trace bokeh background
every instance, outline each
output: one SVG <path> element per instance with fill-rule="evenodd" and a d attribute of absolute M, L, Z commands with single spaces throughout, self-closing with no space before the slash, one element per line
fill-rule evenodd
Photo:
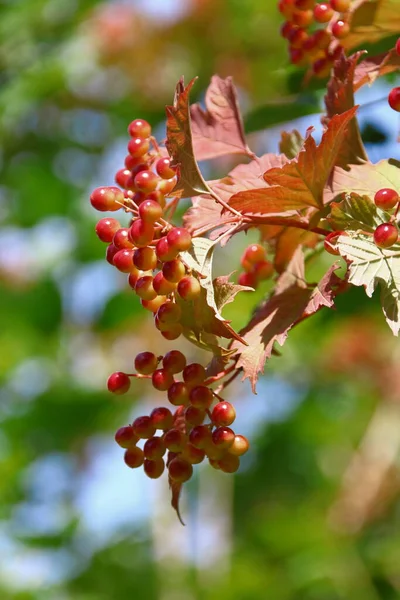
<path fill-rule="evenodd" d="M 136 352 L 162 347 L 160 337 L 119 274 L 104 261 L 104 247 L 93 232 L 97 216 L 87 201 L 92 187 L 110 184 L 125 155 L 127 123 L 139 116 L 151 121 L 159 138 L 164 136 L 164 105 L 171 102 L 177 79 L 200 76 L 193 96 L 201 99 L 212 73 L 235 76 L 250 142 L 257 152 L 277 151 L 280 130 L 313 126 L 318 139 L 323 93 L 321 81 L 303 89 L 299 71 L 288 66 L 284 43 L 279 36 L 280 17 L 272 0 L 141 0 L 110 2 L 88 0 L 1 0 L 0 5 L 0 422 L 0 599 L 5 600 L 310 600 L 393 600 L 400 597 L 400 382 L 400 346 L 383 321 L 377 298 L 368 301 L 360 289 L 338 299 L 336 311 L 324 311 L 292 331 L 280 357 L 272 359 L 254 397 L 247 383 L 235 385 L 226 395 L 238 405 L 237 430 L 251 437 L 252 448 L 235 477 L 204 467 L 188 485 L 181 504 L 186 527 L 182 528 L 170 506 L 166 481 L 151 481 L 126 467 L 112 436 L 117 428 L 163 401 L 162 395 L 143 384 L 115 401 L 105 390 L 106 377 L 114 370 L 130 370 Z M 397 141 L 399 116 L 388 108 L 385 98 L 394 81 L 382 81 L 359 93 L 361 127 L 371 160 L 400 156 Z M 237 236 L 217 257 L 216 274 L 239 268 L 240 251 L 254 238 Z M 269 289 L 266 283 L 256 294 L 242 294 L 226 313 L 236 327 L 243 325 L 252 307 Z M 206 174 L 225 175 L 231 163 L 220 160 L 216 166 L 203 165 Z M 315 278 L 331 263 L 328 254 L 314 269 Z M 192 359 L 205 360 L 195 349 L 178 341 Z"/>

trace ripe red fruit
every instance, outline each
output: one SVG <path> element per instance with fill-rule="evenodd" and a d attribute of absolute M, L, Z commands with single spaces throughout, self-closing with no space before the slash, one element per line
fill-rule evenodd
<path fill-rule="evenodd" d="M 167 301 L 160 307 L 157 313 L 158 320 L 162 323 L 168 324 L 177 322 L 181 317 L 182 312 L 180 307 L 175 303 L 171 301 Z"/>
<path fill-rule="evenodd" d="M 349 10 L 350 6 L 351 0 L 330 0 L 330 3 L 333 9 L 334 10 L 338 12 L 345 12 Z"/>
<path fill-rule="evenodd" d="M 321 23 L 325 23 L 330 21 L 334 14 L 334 11 L 331 6 L 327 3 L 319 3 L 314 8 L 314 18 L 316 22 Z"/>
<path fill-rule="evenodd" d="M 321 30 L 316 31 L 314 35 L 314 40 L 316 48 L 325 50 L 330 45 L 331 39 L 331 35 L 325 29 L 321 29 Z"/>
<path fill-rule="evenodd" d="M 157 161 L 155 166 L 157 174 L 163 179 L 167 180 L 172 178 L 176 175 L 175 170 L 170 167 L 171 161 L 169 158 L 165 157 L 166 158 L 161 158 Z"/>
<path fill-rule="evenodd" d="M 182 458 L 178 456 L 171 461 L 168 468 L 169 476 L 173 481 L 183 483 L 190 479 L 193 473 L 193 467 L 189 462 Z"/>
<path fill-rule="evenodd" d="M 160 391 L 166 391 L 174 382 L 172 374 L 164 369 L 157 369 L 152 375 L 152 383 L 154 388 Z"/>
<path fill-rule="evenodd" d="M 399 38 L 396 43 L 395 46 L 396 53 L 400 56 L 400 38 Z"/>
<path fill-rule="evenodd" d="M 229 447 L 228 452 L 230 454 L 236 455 L 237 456 L 241 456 L 247 452 L 249 448 L 249 443 L 246 437 L 245 437 L 241 435 L 235 435 L 235 438 L 233 444 Z"/>
<path fill-rule="evenodd" d="M 193 386 L 203 383 L 206 377 L 206 370 L 201 364 L 197 363 L 191 363 L 184 368 L 183 373 L 183 378 L 186 384 Z"/>
<path fill-rule="evenodd" d="M 188 388 L 185 383 L 181 382 L 174 382 L 168 389 L 168 399 L 171 404 L 175 406 L 185 405 L 189 405 L 189 392 Z"/>
<path fill-rule="evenodd" d="M 156 479 L 160 477 L 163 473 L 165 468 L 165 464 L 163 458 L 159 458 L 154 460 L 146 459 L 144 461 L 144 471 L 149 478 Z"/>
<path fill-rule="evenodd" d="M 166 339 L 170 341 L 171 341 L 175 340 L 179 338 L 183 331 L 183 326 L 179 323 L 175 323 L 173 324 L 169 324 L 167 329 L 161 331 L 161 335 Z"/>
<path fill-rule="evenodd" d="M 171 191 L 172 192 L 176 185 L 177 181 L 177 177 L 173 177 L 173 178 L 166 180 L 162 179 L 159 183 L 158 186 L 158 190 L 162 192 L 164 195 L 168 195 Z"/>
<path fill-rule="evenodd" d="M 304 58 L 304 53 L 301 49 L 295 48 L 291 48 L 289 49 L 290 61 L 291 63 L 296 65 L 301 64 Z"/>
<path fill-rule="evenodd" d="M 156 356 L 151 352 L 144 351 L 136 355 L 134 362 L 135 369 L 138 373 L 148 375 L 153 373 L 156 369 L 158 364 L 158 360 Z"/>
<path fill-rule="evenodd" d="M 151 126 L 146 120 L 142 119 L 135 119 L 129 124 L 128 128 L 128 132 L 131 137 L 136 138 L 140 138 L 144 139 L 150 137 L 151 133 Z"/>
<path fill-rule="evenodd" d="M 101 211 L 116 211 L 120 209 L 124 204 L 124 194 L 119 188 L 115 187 L 97 187 L 92 193 L 90 197 L 90 201 L 92 205 L 96 210 Z"/>
<path fill-rule="evenodd" d="M 130 424 L 129 426 L 124 426 L 118 429 L 115 434 L 115 440 L 119 446 L 126 449 L 135 445 L 139 440 L 138 436 L 134 432 L 133 428 Z"/>
<path fill-rule="evenodd" d="M 136 219 L 132 224 L 129 230 L 129 239 L 135 246 L 140 247 L 148 246 L 152 242 L 154 235 L 154 228 L 152 224 L 142 220 L 143 219 Z"/>
<path fill-rule="evenodd" d="M 158 296 L 152 300 L 147 300 L 141 299 L 141 305 L 147 310 L 155 314 L 161 305 L 166 302 L 166 297 L 164 296 Z"/>
<path fill-rule="evenodd" d="M 387 188 L 383 188 L 376 193 L 374 197 L 374 201 L 377 206 L 382 209 L 387 210 L 394 208 L 400 200 L 399 194 L 393 189 Z"/>
<path fill-rule="evenodd" d="M 153 287 L 153 276 L 141 276 L 137 281 L 135 287 L 135 292 L 141 299 L 148 300 L 152 300 L 157 297 L 157 293 Z"/>
<path fill-rule="evenodd" d="M 335 231 L 330 233 L 325 237 L 324 242 L 324 247 L 327 252 L 333 255 L 340 255 L 339 251 L 336 247 L 338 237 L 346 234 L 342 231 Z"/>
<path fill-rule="evenodd" d="M 155 428 L 165 431 L 170 429 L 173 425 L 173 416 L 171 412 L 168 408 L 162 407 L 157 407 L 151 412 L 150 417 L 152 423 Z"/>
<path fill-rule="evenodd" d="M 350 27 L 348 23 L 342 20 L 337 20 L 332 26 L 332 35 L 338 39 L 341 39 L 345 37 L 349 34 L 350 30 Z"/>
<path fill-rule="evenodd" d="M 213 422 L 216 426 L 230 426 L 234 421 L 236 417 L 236 412 L 232 404 L 226 401 L 222 401 L 217 404 L 213 409 L 211 418 Z"/>
<path fill-rule="evenodd" d="M 290 18 L 292 14 L 295 9 L 295 0 L 280 0 L 278 4 L 278 9 L 285 18 Z"/>
<path fill-rule="evenodd" d="M 120 187 L 124 189 L 128 189 L 133 185 L 132 174 L 130 170 L 128 169 L 119 169 L 115 175 L 115 181 Z"/>
<path fill-rule="evenodd" d="M 201 409 L 208 409 L 212 403 L 214 398 L 213 392 L 208 388 L 204 386 L 196 386 L 191 390 L 189 398 L 190 398 L 190 403 L 194 406 Z"/>
<path fill-rule="evenodd" d="M 396 111 L 400 113 L 400 87 L 394 87 L 390 92 L 388 96 L 388 102 L 391 108 Z"/>
<path fill-rule="evenodd" d="M 259 244 L 252 244 L 246 248 L 242 256 L 243 260 L 253 265 L 262 261 L 265 260 L 266 255 L 266 251 L 264 247 Z"/>
<path fill-rule="evenodd" d="M 186 270 L 184 265 L 181 260 L 177 258 L 170 261 L 165 262 L 163 266 L 162 272 L 166 280 L 172 283 L 177 283 L 185 276 Z"/>
<path fill-rule="evenodd" d="M 101 241 L 109 243 L 112 242 L 114 235 L 121 227 L 119 221 L 115 219 L 111 218 L 102 218 L 96 225 L 95 230 L 97 235 Z"/>
<path fill-rule="evenodd" d="M 133 262 L 136 267 L 140 270 L 146 271 L 155 269 L 157 265 L 157 257 L 155 251 L 152 247 L 147 246 L 136 249 L 133 255 Z"/>
<path fill-rule="evenodd" d="M 177 289 L 179 294 L 182 299 L 187 301 L 194 300 L 199 296 L 201 291 L 201 287 L 199 281 L 195 277 L 191 276 L 186 276 L 181 279 L 178 284 Z"/>
<path fill-rule="evenodd" d="M 292 22 L 288 21 L 281 26 L 280 33 L 283 38 L 288 39 L 293 30 L 297 28 Z"/>
<path fill-rule="evenodd" d="M 300 49 L 308 38 L 308 34 L 307 33 L 304 29 L 299 28 L 297 29 L 292 31 L 289 35 L 289 41 L 293 49 Z"/>
<path fill-rule="evenodd" d="M 138 279 L 141 275 L 142 277 L 142 272 L 134 268 L 129 274 L 128 279 L 128 283 L 130 287 L 134 290 Z"/>
<path fill-rule="evenodd" d="M 274 264 L 269 261 L 265 260 L 258 263 L 254 266 L 254 274 L 256 275 L 257 279 L 258 280 L 262 280 L 269 279 L 274 273 L 275 269 L 274 268 Z"/>
<path fill-rule="evenodd" d="M 172 374 L 176 374 L 180 372 L 185 368 L 186 364 L 186 359 L 184 355 L 180 351 L 176 350 L 172 350 L 165 355 L 163 359 L 163 367 Z"/>
<path fill-rule="evenodd" d="M 115 372 L 110 375 L 107 381 L 107 386 L 109 391 L 117 395 L 121 395 L 126 393 L 129 389 L 131 384 L 129 376 L 125 373 L 121 372 Z"/>
<path fill-rule="evenodd" d="M 313 8 L 314 4 L 315 4 L 315 0 L 295 0 L 295 7 L 301 10 L 307 10 Z"/>
<path fill-rule="evenodd" d="M 304 28 L 308 27 L 312 22 L 313 20 L 313 11 L 311 10 L 298 10 L 293 13 L 292 18 L 293 23 L 298 26 Z"/>
<path fill-rule="evenodd" d="M 127 228 L 119 228 L 115 233 L 112 241 L 115 247 L 119 249 L 129 249 L 133 247 L 133 245 L 128 236 L 129 229 Z"/>
<path fill-rule="evenodd" d="M 159 203 L 154 200 L 148 199 L 140 203 L 139 210 L 139 215 L 141 219 L 145 222 L 150 223 L 154 223 L 159 220 L 162 216 L 163 210 Z"/>
<path fill-rule="evenodd" d="M 167 235 L 158 241 L 156 245 L 156 252 L 159 259 L 163 262 L 172 260 L 176 257 L 179 252 L 177 249 L 170 247 L 167 240 Z"/>
<path fill-rule="evenodd" d="M 212 441 L 211 431 L 208 426 L 204 425 L 198 425 L 193 428 L 189 435 L 189 442 L 195 447 L 201 449 L 206 450 L 209 445 Z"/>
<path fill-rule="evenodd" d="M 229 473 L 233 473 L 237 471 L 240 465 L 240 461 L 239 457 L 228 453 L 225 456 L 218 460 L 218 464 L 220 469 L 224 472 Z"/>
<path fill-rule="evenodd" d="M 139 137 L 130 140 L 127 147 L 129 154 L 135 157 L 141 157 L 148 152 L 150 147 L 150 143 L 148 139 L 143 139 Z"/>
<path fill-rule="evenodd" d="M 217 427 L 212 434 L 212 439 L 214 444 L 218 447 L 222 449 L 228 449 L 234 443 L 235 437 L 235 433 L 231 428 L 227 427 Z"/>
<path fill-rule="evenodd" d="M 169 451 L 174 452 L 181 452 L 187 443 L 187 438 L 184 433 L 177 429 L 170 429 L 164 434 L 163 439 L 165 446 Z"/>
<path fill-rule="evenodd" d="M 194 427 L 203 423 L 206 416 L 206 410 L 198 408 L 190 404 L 185 410 L 184 414 L 186 423 L 191 427 Z"/>
<path fill-rule="evenodd" d="M 246 272 L 240 274 L 238 280 L 238 284 L 243 286 L 250 287 L 256 289 L 258 284 L 257 276 L 255 272 Z"/>
<path fill-rule="evenodd" d="M 136 418 L 132 425 L 133 429 L 135 433 L 139 438 L 144 439 L 152 438 L 155 433 L 155 427 L 150 417 L 146 416 L 143 416 Z"/>
<path fill-rule="evenodd" d="M 159 179 L 157 175 L 153 171 L 147 170 L 142 170 L 135 176 L 134 181 L 134 185 L 137 190 L 147 194 L 155 190 L 157 186 Z"/>
<path fill-rule="evenodd" d="M 154 436 L 146 440 L 143 449 L 145 457 L 149 459 L 154 460 L 161 457 L 165 454 L 166 450 L 164 442 L 161 437 Z"/>
<path fill-rule="evenodd" d="M 188 443 L 185 447 L 182 452 L 182 458 L 186 460 L 192 464 L 199 464 L 204 460 L 205 456 L 205 451 L 194 447 L 192 444 Z"/>
<path fill-rule="evenodd" d="M 155 275 L 153 282 L 153 286 L 157 294 L 164 295 L 168 295 L 172 293 L 176 288 L 176 284 L 171 282 L 166 279 L 161 271 Z"/>
<path fill-rule="evenodd" d="M 332 64 L 331 63 L 326 56 L 323 58 L 317 59 L 313 64 L 312 66 L 313 72 L 316 76 L 322 78 L 327 77 L 329 76 Z"/>
<path fill-rule="evenodd" d="M 186 228 L 178 227 L 174 227 L 167 235 L 167 240 L 170 247 L 176 250 L 181 251 L 186 251 L 191 247 L 192 241 L 191 235 Z"/>
<path fill-rule="evenodd" d="M 398 230 L 396 226 L 390 223 L 383 223 L 377 227 L 374 233 L 374 241 L 377 246 L 381 248 L 388 248 L 392 246 L 397 242 L 398 238 Z"/>
<path fill-rule="evenodd" d="M 125 451 L 124 458 L 125 463 L 131 468 L 136 468 L 140 467 L 143 463 L 144 459 L 144 455 L 142 450 L 135 446 L 136 447 L 129 448 Z"/>

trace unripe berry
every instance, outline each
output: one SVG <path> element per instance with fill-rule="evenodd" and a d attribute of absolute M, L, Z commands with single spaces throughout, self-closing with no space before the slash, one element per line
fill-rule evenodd
<path fill-rule="evenodd" d="M 152 300 L 157 297 L 157 293 L 153 287 L 153 280 L 152 276 L 141 276 L 137 281 L 135 287 L 135 293 L 141 298 L 145 300 Z"/>
<path fill-rule="evenodd" d="M 233 443 L 229 448 L 227 453 L 232 454 L 236 456 L 241 456 L 247 452 L 249 448 L 249 443 L 246 437 L 245 437 L 241 435 L 235 435 L 235 438 Z"/>
<path fill-rule="evenodd" d="M 164 369 L 157 369 L 152 376 L 152 383 L 154 388 L 160 391 L 166 391 L 174 382 L 172 374 Z"/>
<path fill-rule="evenodd" d="M 212 443 L 212 436 L 209 427 L 205 425 L 198 425 L 193 428 L 189 435 L 189 442 L 195 447 L 201 449 L 206 450 L 208 446 Z"/>
<path fill-rule="evenodd" d="M 144 471 L 149 478 L 156 479 L 160 477 L 163 473 L 165 468 L 165 464 L 163 458 L 159 458 L 154 460 L 146 459 L 144 461 Z"/>
<path fill-rule="evenodd" d="M 149 151 L 150 145 L 149 140 L 138 137 L 136 138 L 132 138 L 129 142 L 127 147 L 129 154 L 135 157 L 141 157 Z"/>
<path fill-rule="evenodd" d="M 158 257 L 162 262 L 166 262 L 175 259 L 179 252 L 178 250 L 169 246 L 166 235 L 158 241 L 156 245 L 156 252 Z"/>
<path fill-rule="evenodd" d="M 201 291 L 201 287 L 199 281 L 195 277 L 191 276 L 186 276 L 181 279 L 178 284 L 177 289 L 179 294 L 182 299 L 187 301 L 194 300 L 199 296 Z"/>
<path fill-rule="evenodd" d="M 136 219 L 132 224 L 129 230 L 129 239 L 135 246 L 139 247 L 143 247 L 148 246 L 152 242 L 154 235 L 154 228 L 152 224 L 146 222 L 141 219 Z"/>
<path fill-rule="evenodd" d="M 201 364 L 197 363 L 191 363 L 184 368 L 183 373 L 183 380 L 189 385 L 194 386 L 203 383 L 206 377 L 206 370 Z"/>
<path fill-rule="evenodd" d="M 162 323 L 168 324 L 177 322 L 181 317 L 182 312 L 180 307 L 175 302 L 169 301 L 163 304 L 159 309 L 157 313 L 158 320 Z"/>
<path fill-rule="evenodd" d="M 154 436 L 146 440 L 143 448 L 144 456 L 149 459 L 154 460 L 162 457 L 166 453 L 166 448 L 163 439 L 159 437 Z"/>
<path fill-rule="evenodd" d="M 222 449 L 228 449 L 234 443 L 235 437 L 235 433 L 231 428 L 227 427 L 217 427 L 212 434 L 212 439 L 214 444 L 218 447 Z"/>
<path fill-rule="evenodd" d="M 169 476 L 173 481 L 183 483 L 190 479 L 193 473 L 193 467 L 189 462 L 178 456 L 171 461 L 168 468 Z"/>
<path fill-rule="evenodd" d="M 125 463 L 131 468 L 137 468 L 142 466 L 144 459 L 144 455 L 142 450 L 138 447 L 134 446 L 135 447 L 129 448 L 125 451 L 124 458 Z"/>
<path fill-rule="evenodd" d="M 398 230 L 396 226 L 390 223 L 383 223 L 377 227 L 374 233 L 374 241 L 377 246 L 381 248 L 388 248 L 394 245 L 398 240 Z"/>
<path fill-rule="evenodd" d="M 154 223 L 159 220 L 162 216 L 163 210 L 159 203 L 154 200 L 149 200 L 149 199 L 142 202 L 139 207 L 139 215 L 141 219 L 145 222 L 150 223 Z"/>
<path fill-rule="evenodd" d="M 184 433 L 177 429 L 170 429 L 164 434 L 163 439 L 165 447 L 169 450 L 173 452 L 179 452 L 183 450 L 187 443 L 187 438 Z"/>
<path fill-rule="evenodd" d="M 211 418 L 213 422 L 216 426 L 230 426 L 234 421 L 236 417 L 236 412 L 232 404 L 226 401 L 222 401 L 217 404 L 213 409 Z"/>
<path fill-rule="evenodd" d="M 119 228 L 115 233 L 112 241 L 115 247 L 119 249 L 130 249 L 134 246 L 133 245 L 128 236 L 129 229 L 127 228 Z"/>
<path fill-rule="evenodd" d="M 384 210 L 389 210 L 393 208 L 397 205 L 400 200 L 398 193 L 394 189 L 386 188 L 381 189 L 375 194 L 374 199 L 376 206 Z"/>
<path fill-rule="evenodd" d="M 153 353 L 149 352 L 140 352 L 135 358 L 134 365 L 137 372 L 141 374 L 147 375 L 152 374 L 156 370 L 158 363 L 158 359 Z"/>
<path fill-rule="evenodd" d="M 161 295 L 168 295 L 172 293 L 176 288 L 177 284 L 170 282 L 166 279 L 161 271 L 155 275 L 153 282 L 153 286 L 156 292 Z"/>
<path fill-rule="evenodd" d="M 186 251 L 191 247 L 192 241 L 191 235 L 188 230 L 182 227 L 174 227 L 167 235 L 167 240 L 170 247 L 179 251 Z"/>
<path fill-rule="evenodd" d="M 239 457 L 228 453 L 224 457 L 217 461 L 220 468 L 223 472 L 229 473 L 233 473 L 237 471 L 240 465 L 240 461 Z"/>
<path fill-rule="evenodd" d="M 158 407 L 153 410 L 150 415 L 151 422 L 155 428 L 165 431 L 171 429 L 173 425 L 173 416 L 171 412 L 168 408 Z"/>
<path fill-rule="evenodd" d="M 337 20 L 332 26 L 332 35 L 338 39 L 341 39 L 345 37 L 349 34 L 350 30 L 350 27 L 348 23 L 342 20 Z"/>
<path fill-rule="evenodd" d="M 114 234 L 121 228 L 120 224 L 118 220 L 111 218 L 102 218 L 96 225 L 95 231 L 97 235 L 101 241 L 109 243 L 113 241 Z"/>
<path fill-rule="evenodd" d="M 136 249 L 133 256 L 133 262 L 136 267 L 140 270 L 146 271 L 155 269 L 157 265 L 157 257 L 154 249 L 150 246 L 147 246 Z"/>
<path fill-rule="evenodd" d="M 120 209 L 124 204 L 124 194 L 119 188 L 115 187 L 97 187 L 92 193 L 90 197 L 90 201 L 92 205 L 96 210 L 101 211 L 116 211 Z"/>
<path fill-rule="evenodd" d="M 176 374 L 180 372 L 185 368 L 186 364 L 186 359 L 184 355 L 180 351 L 176 350 L 172 350 L 165 355 L 163 359 L 163 367 L 172 374 Z"/>
<path fill-rule="evenodd" d="M 172 178 L 176 175 L 175 170 L 170 167 L 171 161 L 169 158 L 160 158 L 156 163 L 155 167 L 158 175 L 163 179 L 167 180 Z"/>
<path fill-rule="evenodd" d="M 185 383 L 181 382 L 174 382 L 168 389 L 168 398 L 169 402 L 175 406 L 185 405 L 189 405 L 189 391 Z"/>
<path fill-rule="evenodd" d="M 115 440 L 120 447 L 127 449 L 127 448 L 135 446 L 139 439 L 134 432 L 133 428 L 130 424 L 129 426 L 125 426 L 118 429 L 115 434 Z"/>
<path fill-rule="evenodd" d="M 400 87 L 394 87 L 390 92 L 388 96 L 388 102 L 391 108 L 396 111 L 400 113 Z"/>
<path fill-rule="evenodd" d="M 324 2 L 324 3 L 317 4 L 314 8 L 314 18 L 316 22 L 321 23 L 325 23 L 329 22 L 332 18 L 334 14 L 334 10 L 332 8 L 329 4 Z"/>
<path fill-rule="evenodd" d="M 151 126 L 146 120 L 142 119 L 135 119 L 129 124 L 128 128 L 128 132 L 131 137 L 145 139 L 151 136 Z"/>
<path fill-rule="evenodd" d="M 121 395 L 126 393 L 129 389 L 131 384 L 129 376 L 125 373 L 121 372 L 115 372 L 110 375 L 107 381 L 107 386 L 109 391 L 117 395 Z"/>
<path fill-rule="evenodd" d="M 136 418 L 132 425 L 134 432 L 139 438 L 144 439 L 152 438 L 155 433 L 155 427 L 150 417 L 146 416 L 142 416 L 137 418 Z"/>

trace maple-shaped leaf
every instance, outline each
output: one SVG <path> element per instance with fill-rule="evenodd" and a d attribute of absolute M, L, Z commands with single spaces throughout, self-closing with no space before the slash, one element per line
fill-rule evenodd
<path fill-rule="evenodd" d="M 309 135 L 304 142 L 303 149 L 297 157 L 280 168 L 272 168 L 264 173 L 264 179 L 270 187 L 239 192 L 230 199 L 229 204 L 237 210 L 247 214 L 285 213 L 292 210 L 301 210 L 311 207 L 319 209 L 323 209 L 323 192 L 336 160 L 346 134 L 349 123 L 355 114 L 357 106 L 343 113 L 335 116 L 330 120 L 327 128 L 322 137 L 321 143 L 317 146 L 313 137 Z"/>
<path fill-rule="evenodd" d="M 293 159 L 298 155 L 302 148 L 304 143 L 304 137 L 295 129 L 289 132 L 281 131 L 281 139 L 279 145 L 279 151 L 283 154 L 289 159 Z"/>
<path fill-rule="evenodd" d="M 204 111 L 198 103 L 190 106 L 191 124 L 194 153 L 197 160 L 209 159 L 228 154 L 243 154 L 249 156 L 254 156 L 246 143 L 243 125 L 238 103 L 237 93 L 231 77 L 223 79 L 214 74 L 205 95 L 205 102 L 206 110 Z"/>
<path fill-rule="evenodd" d="M 367 57 L 355 68 L 353 86 L 355 91 L 359 90 L 362 86 L 367 84 L 370 85 L 378 78 L 385 75 L 400 69 L 400 55 L 393 49 L 389 51 L 373 57 Z"/>
<path fill-rule="evenodd" d="M 189 93 L 196 79 L 193 79 L 185 88 L 183 78 L 177 84 L 174 101 L 174 105 L 166 107 L 167 121 L 167 138 L 166 145 L 168 152 L 172 159 L 172 164 L 177 170 L 178 181 L 175 187 L 170 194 L 171 195 L 178 198 L 195 196 L 210 191 L 201 174 L 194 156 L 192 139 L 191 124 L 189 105 Z"/>
<path fill-rule="evenodd" d="M 359 195 L 365 195 L 373 197 L 377 191 L 383 188 L 392 188 L 400 193 L 400 162 L 393 159 L 383 160 L 375 164 L 367 163 L 360 165 L 352 165 L 350 170 L 345 170 L 339 167 L 334 169 L 330 184 L 330 188 L 325 190 L 325 201 L 328 202 L 344 193 L 349 193 L 353 192 Z"/>
<path fill-rule="evenodd" d="M 346 49 L 352 48 L 359 46 L 365 42 L 370 43 L 374 43 L 391 34 L 397 34 L 400 30 L 400 13 L 398 0 L 355 0 L 351 5 L 348 15 L 350 24 L 350 32 L 345 38 L 341 39 L 341 45 Z"/>
<path fill-rule="evenodd" d="M 327 126 L 331 118 L 335 115 L 340 114 L 354 107 L 354 97 L 353 84 L 357 62 L 363 54 L 363 52 L 359 52 L 348 58 L 343 53 L 334 64 L 332 76 L 327 86 L 327 93 L 325 97 L 325 103 L 327 112 L 327 116 L 322 119 L 322 123 Z M 347 133 L 344 137 L 336 160 L 336 165 L 341 167 L 346 168 L 351 164 L 361 164 L 367 161 L 368 157 L 362 141 L 361 135 L 356 117 L 354 116 L 349 123 Z"/>
<path fill-rule="evenodd" d="M 168 477 L 169 486 L 171 491 L 171 505 L 175 510 L 177 514 L 178 518 L 182 525 L 185 525 L 181 516 L 179 503 L 183 484 L 175 481 Z M 174 414 L 173 423 L 173 427 L 186 435 L 186 422 L 184 416 L 185 406 L 179 406 L 176 410 Z M 168 467 L 172 459 L 176 456 L 175 453 L 168 452 L 167 461 L 167 467 Z"/>
<path fill-rule="evenodd" d="M 366 196 L 362 197 L 352 194 L 334 207 L 330 220 L 336 228 L 342 227 L 346 231 L 346 235 L 340 235 L 337 240 L 336 246 L 340 254 L 348 264 L 348 282 L 356 286 L 364 286 L 367 295 L 371 297 L 378 284 L 381 290 L 381 304 L 386 319 L 394 334 L 398 335 L 400 328 L 400 243 L 397 243 L 390 248 L 386 249 L 379 248 L 374 242 L 372 233 L 377 225 L 388 219 L 388 215 L 376 207 L 373 201 Z"/>
<path fill-rule="evenodd" d="M 305 282 L 304 267 L 304 259 L 302 251 L 298 248 L 287 269 L 278 279 L 274 294 L 258 308 L 248 325 L 240 332 L 248 346 L 244 347 L 234 342 L 233 347 L 237 349 L 238 359 L 236 367 L 243 369 L 243 379 L 249 378 L 254 392 L 259 374 L 263 372 L 265 363 L 272 353 L 274 345 L 277 341 L 282 347 L 288 335 L 289 330 L 304 316 L 311 315 L 324 306 L 332 308 L 335 295 L 336 288 L 341 281 L 335 274 L 336 264 L 331 267 L 317 286 L 311 287 Z"/>

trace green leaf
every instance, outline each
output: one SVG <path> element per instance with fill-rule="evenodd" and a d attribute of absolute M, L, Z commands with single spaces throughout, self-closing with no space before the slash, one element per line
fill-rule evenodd
<path fill-rule="evenodd" d="M 350 170 L 345 170 L 339 167 L 335 168 L 330 186 L 330 190 L 325 191 L 324 198 L 326 202 L 334 199 L 341 194 L 354 192 L 359 195 L 366 195 L 373 197 L 377 191 L 383 188 L 392 188 L 396 190 L 400 193 L 400 162 L 393 159 L 383 160 L 375 164 L 367 163 L 360 165 L 353 165 Z"/>
<path fill-rule="evenodd" d="M 334 230 L 357 231 L 366 231 L 372 234 L 378 225 L 390 218 L 389 214 L 377 208 L 368 196 L 360 196 L 354 193 L 345 196 L 343 201 L 339 203 L 332 203 L 331 214 L 328 220 Z"/>
<path fill-rule="evenodd" d="M 298 155 L 302 148 L 304 143 L 304 139 L 302 135 L 295 129 L 289 132 L 281 131 L 281 138 L 279 146 L 279 151 L 285 155 L 289 159 L 293 159 Z"/>

